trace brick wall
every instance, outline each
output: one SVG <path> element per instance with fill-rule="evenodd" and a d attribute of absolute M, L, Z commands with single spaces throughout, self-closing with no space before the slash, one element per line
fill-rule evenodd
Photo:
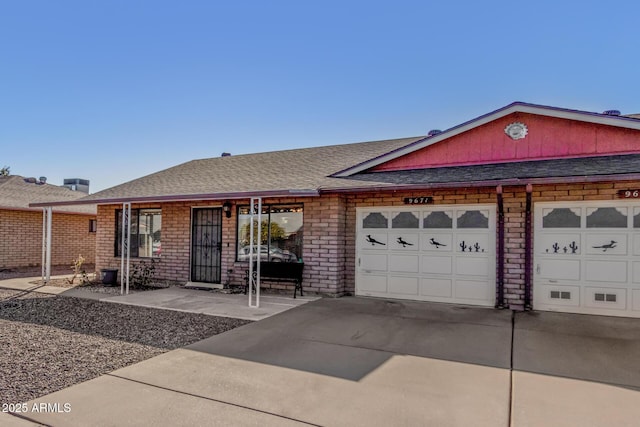
<path fill-rule="evenodd" d="M 32 266 L 40 266 L 42 259 L 42 230 L 43 226 L 42 211 L 0 210 L 0 268 L 10 268 Z M 89 220 L 95 216 L 54 213 L 52 219 L 51 265 L 72 265 L 74 259 L 81 255 L 85 258 L 85 263 L 95 263 L 96 233 L 89 233 Z"/>
<path fill-rule="evenodd" d="M 321 197 L 281 199 L 264 199 L 263 203 L 304 203 L 303 250 L 302 256 L 305 262 L 304 283 L 305 291 L 338 296 L 352 294 L 355 290 L 355 256 L 356 208 L 376 206 L 404 206 L 403 199 L 407 197 L 432 196 L 434 205 L 467 204 L 497 204 L 495 187 L 484 187 L 418 191 L 401 191 L 338 195 L 329 195 Z M 505 216 L 505 261 L 503 266 L 495 266 L 504 269 L 505 297 L 509 308 L 521 310 L 524 306 L 525 282 L 525 212 L 526 192 L 523 186 L 505 186 L 503 193 Z M 132 206 L 136 208 L 162 208 L 162 257 L 157 264 L 157 277 L 186 283 L 189 278 L 190 215 L 192 207 L 222 206 L 216 202 L 180 203 Z M 640 182 L 610 183 L 534 185 L 532 195 L 532 212 L 536 202 L 547 201 L 595 200 L 615 200 L 619 189 L 640 188 Z M 249 200 L 233 201 L 232 218 L 223 217 L 221 267 L 223 284 L 243 285 L 248 266 L 246 262 L 236 262 L 236 204 L 247 205 Z M 120 268 L 120 259 L 114 256 L 115 210 L 122 206 L 99 206 L 98 213 L 98 233 L 97 268 L 111 267 Z M 291 284 L 265 282 L 262 286 L 292 290 Z M 139 259 L 132 259 L 132 263 L 139 262 Z"/>
<path fill-rule="evenodd" d="M 345 248 L 344 243 L 345 212 L 341 200 L 338 196 L 318 198 L 264 199 L 262 204 L 293 203 L 302 203 L 304 207 L 303 244 L 302 255 L 305 265 L 303 286 L 305 291 L 336 295 L 343 289 Z M 162 230 L 161 235 L 162 257 L 155 260 L 156 278 L 186 283 L 190 277 L 190 241 L 191 211 L 192 207 L 221 207 L 222 202 L 178 202 L 174 203 L 131 205 L 132 209 L 143 208 L 162 208 Z M 244 285 L 248 263 L 236 261 L 237 220 L 236 205 L 249 205 L 249 199 L 233 201 L 231 218 L 226 218 L 223 213 L 222 227 L 221 284 Z M 115 222 L 117 209 L 121 209 L 121 205 L 98 206 L 98 243 L 96 268 L 120 268 L 121 262 L 120 258 L 114 256 Z M 285 282 L 281 283 L 265 282 L 262 287 L 293 290 L 293 284 Z M 139 258 L 131 258 L 132 265 L 149 259 Z"/>

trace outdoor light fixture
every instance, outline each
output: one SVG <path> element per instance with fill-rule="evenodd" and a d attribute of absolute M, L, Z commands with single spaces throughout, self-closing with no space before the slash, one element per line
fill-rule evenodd
<path fill-rule="evenodd" d="M 222 204 L 222 208 L 225 213 L 226 218 L 230 218 L 231 216 L 231 204 L 229 201 L 225 201 L 223 205 Z"/>

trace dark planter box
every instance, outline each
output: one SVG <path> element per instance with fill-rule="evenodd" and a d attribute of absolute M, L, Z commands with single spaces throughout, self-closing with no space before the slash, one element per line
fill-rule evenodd
<path fill-rule="evenodd" d="M 117 281 L 118 269 L 112 269 L 106 268 L 108 269 L 101 269 L 101 280 L 103 284 L 113 286 L 117 285 Z"/>

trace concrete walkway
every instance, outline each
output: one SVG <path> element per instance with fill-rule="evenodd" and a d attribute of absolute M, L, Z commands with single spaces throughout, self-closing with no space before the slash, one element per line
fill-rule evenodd
<path fill-rule="evenodd" d="M 258 308 L 248 307 L 248 295 L 240 294 L 226 294 L 209 290 L 189 289 L 174 287 L 149 291 L 131 293 L 127 295 L 112 295 L 93 292 L 81 287 L 69 288 L 35 285 L 30 283 L 41 279 L 38 277 L 11 279 L 0 281 L 0 288 L 82 298 L 95 299 L 103 302 L 123 304 L 211 315 L 257 321 L 321 298 L 316 296 L 308 296 L 293 298 L 289 295 L 276 295 L 263 292 L 260 297 L 260 303 Z M 71 277 L 69 276 L 57 276 L 52 278 Z M 252 303 L 255 305 L 255 295 Z"/>
<path fill-rule="evenodd" d="M 46 403 L 62 408 L 69 403 L 70 411 L 27 412 L 28 421 L 3 414 L 0 424 L 30 425 L 34 422 L 52 426 L 191 425 L 256 425 L 277 426 L 302 425 L 351 426 L 636 426 L 640 417 L 640 320 L 550 313 L 523 313 L 441 304 L 359 298 L 319 299 L 270 317 L 128 367 L 27 403 L 30 409 Z"/>

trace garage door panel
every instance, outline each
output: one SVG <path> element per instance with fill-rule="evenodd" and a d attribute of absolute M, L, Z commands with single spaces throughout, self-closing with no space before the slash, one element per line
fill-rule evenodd
<path fill-rule="evenodd" d="M 368 253 L 361 255 L 361 266 L 363 270 L 368 271 L 388 271 L 387 254 L 374 254 Z"/>
<path fill-rule="evenodd" d="M 446 234 L 442 233 L 423 233 L 421 236 L 421 251 L 441 253 L 444 252 L 451 252 L 453 249 L 453 235 L 449 233 Z"/>
<path fill-rule="evenodd" d="M 370 292 L 377 293 L 387 293 L 387 275 L 374 275 L 364 274 L 359 277 L 359 291 L 363 292 L 365 295 Z"/>
<path fill-rule="evenodd" d="M 392 250 L 407 252 L 408 251 L 413 252 L 417 252 L 420 247 L 420 242 L 419 235 L 409 232 L 404 233 L 389 234 L 389 245 Z"/>
<path fill-rule="evenodd" d="M 359 243 L 361 248 L 370 250 L 387 251 L 387 245 L 388 235 L 385 233 L 366 233 L 361 239 Z"/>
<path fill-rule="evenodd" d="M 580 260 L 570 259 L 563 258 L 565 259 L 557 258 L 559 259 L 544 259 L 540 261 L 539 277 L 544 279 L 561 280 L 580 280 L 580 271 L 581 265 Z"/>
<path fill-rule="evenodd" d="M 452 279 L 430 278 L 424 278 L 421 280 L 420 295 L 430 297 L 451 298 L 453 293 L 452 290 Z"/>
<path fill-rule="evenodd" d="M 416 277 L 393 276 L 389 276 L 388 287 L 388 292 L 391 294 L 399 294 L 409 296 L 419 296 L 419 279 Z"/>
<path fill-rule="evenodd" d="M 631 295 L 631 308 L 632 310 L 640 312 L 640 289 L 633 289 Z"/>
<path fill-rule="evenodd" d="M 633 262 L 632 269 L 632 279 L 633 283 L 640 283 L 640 261 L 635 261 L 637 262 Z"/>
<path fill-rule="evenodd" d="M 490 292 L 494 291 L 486 286 L 486 281 L 472 280 L 456 280 L 455 285 L 455 297 L 458 299 L 485 301 L 490 300 L 492 296 Z"/>
<path fill-rule="evenodd" d="M 489 265 L 486 257 L 480 257 L 469 256 L 465 257 L 460 257 L 456 258 L 456 274 L 468 276 L 475 276 L 488 277 L 491 270 L 496 268 L 494 265 Z"/>
<path fill-rule="evenodd" d="M 538 240 L 536 246 L 536 252 L 540 254 L 556 254 L 560 255 L 565 254 L 581 254 L 582 248 L 580 233 L 555 233 L 541 236 Z"/>
<path fill-rule="evenodd" d="M 605 288 L 587 287 L 584 294 L 585 298 L 584 304 L 588 307 L 600 309 L 605 309 L 626 310 L 626 290 L 617 288 Z"/>
<path fill-rule="evenodd" d="M 576 286 L 540 285 L 535 292 L 536 299 L 541 306 L 562 307 L 580 307 L 580 287 Z"/>
<path fill-rule="evenodd" d="M 609 282 L 618 283 L 627 283 L 627 261 L 611 261 L 589 260 L 585 260 L 585 279 L 588 281 Z"/>
<path fill-rule="evenodd" d="M 633 255 L 638 256 L 640 255 L 640 234 L 637 234 L 633 235 Z"/>
<path fill-rule="evenodd" d="M 448 275 L 453 273 L 452 264 L 452 257 L 432 256 L 422 256 L 422 272 L 428 274 L 444 274 Z"/>
<path fill-rule="evenodd" d="M 389 271 L 394 272 L 419 273 L 419 259 L 418 255 L 402 255 L 392 254 L 389 258 Z"/>
<path fill-rule="evenodd" d="M 489 240 L 490 242 L 490 237 L 485 233 L 466 233 L 458 235 L 456 251 L 460 252 L 469 253 L 485 253 L 494 252 L 494 248 L 490 247 Z"/>
<path fill-rule="evenodd" d="M 600 255 L 604 256 L 621 255 L 627 255 L 628 252 L 627 247 L 627 236 L 623 234 L 592 234 L 586 236 L 586 253 L 589 255 Z"/>

